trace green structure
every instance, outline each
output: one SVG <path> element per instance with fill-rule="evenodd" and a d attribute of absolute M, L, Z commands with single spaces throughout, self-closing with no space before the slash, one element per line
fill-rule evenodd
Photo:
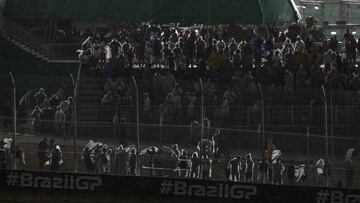
<path fill-rule="evenodd" d="M 97 0 L 34 0 L 30 1 L 18 0 L 7 0 L 4 12 L 4 17 L 15 18 L 63 19 L 70 19 L 75 21 L 106 22 L 144 22 L 149 21 L 159 23 L 172 23 L 176 22 L 185 23 L 229 24 L 231 23 L 244 24 L 266 24 L 282 22 L 293 22 L 298 20 L 300 16 L 293 0 L 200 0 L 109 0 L 105 1 Z"/>

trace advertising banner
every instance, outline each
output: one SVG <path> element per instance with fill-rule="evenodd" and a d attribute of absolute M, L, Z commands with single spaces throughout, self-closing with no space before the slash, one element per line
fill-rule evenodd
<path fill-rule="evenodd" d="M 231 200 L 245 202 L 281 202 L 285 200 L 292 203 L 299 202 L 330 203 L 351 203 L 360 202 L 360 190 L 350 190 L 330 188 L 299 186 L 260 184 L 255 184 L 236 182 L 214 181 L 206 181 L 194 179 L 128 176 L 101 175 L 68 173 L 60 173 L 2 170 L 0 173 L 0 191 L 24 191 L 55 192 L 88 193 L 92 195 L 96 194 L 118 196 L 138 196 L 159 197 L 163 198 L 170 197 L 178 197 L 202 200 L 217 199 Z"/>

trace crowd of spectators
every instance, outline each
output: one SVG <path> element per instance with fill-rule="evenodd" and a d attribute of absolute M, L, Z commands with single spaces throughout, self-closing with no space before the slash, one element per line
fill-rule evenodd
<path fill-rule="evenodd" d="M 169 103 L 178 104 L 191 102 L 191 95 L 199 96 L 200 88 L 197 79 L 201 77 L 204 81 L 205 104 L 225 105 L 245 102 L 244 93 L 253 93 L 258 96 L 258 83 L 271 95 L 278 95 L 270 98 L 270 102 L 278 96 L 292 99 L 286 99 L 279 103 L 290 103 L 298 97 L 303 97 L 307 104 L 315 95 L 306 92 L 320 89 L 321 85 L 346 92 L 354 99 L 350 102 L 359 103 L 360 90 L 359 69 L 356 59 L 360 44 L 348 30 L 344 36 L 346 51 L 345 58 L 339 51 L 339 44 L 336 35 L 319 44 L 313 34 L 314 27 L 306 27 L 301 24 L 295 24 L 285 27 L 268 27 L 268 34 L 263 34 L 260 28 L 240 26 L 235 26 L 207 28 L 200 26 L 193 28 L 182 29 L 178 27 L 147 25 L 147 24 L 136 28 L 121 29 L 117 31 L 103 32 L 99 29 L 82 43 L 82 51 L 80 58 L 87 73 L 90 68 L 96 69 L 96 73 L 105 69 L 107 81 L 105 85 L 102 103 L 130 104 L 134 101 L 132 97 L 133 87 L 125 81 L 138 71 L 142 72 L 139 77 L 143 81 L 142 95 L 148 95 L 152 104 Z M 250 99 L 249 103 L 255 103 Z"/>
<path fill-rule="evenodd" d="M 32 125 L 35 131 L 42 131 L 47 128 L 49 129 L 53 129 L 53 132 L 58 136 L 65 136 L 67 131 L 69 131 L 68 127 L 69 128 L 72 115 L 72 108 L 73 110 L 72 104 L 73 102 L 71 97 L 66 98 L 64 92 L 65 87 L 61 87 L 50 97 L 48 97 L 43 88 L 40 88 L 38 92 L 34 94 L 35 104 L 34 108 L 30 114 L 32 118 Z"/>

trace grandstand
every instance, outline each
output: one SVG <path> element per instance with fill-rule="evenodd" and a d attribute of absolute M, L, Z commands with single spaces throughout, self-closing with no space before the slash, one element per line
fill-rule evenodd
<path fill-rule="evenodd" d="M 296 6 L 292 0 L 256 0 L 248 1 L 230 0 L 225 4 L 220 0 L 178 1 L 160 0 L 84 1 L 0 0 L 1 31 L 0 42 L 0 104 L 4 107 L 0 111 L 3 133 L 0 138 L 12 136 L 11 120 L 12 88 L 8 73 L 12 72 L 16 82 L 18 101 L 19 130 L 18 145 L 22 145 L 33 157 L 29 159 L 28 169 L 37 170 L 37 145 L 43 136 L 55 138 L 64 150 L 64 162 L 63 171 L 85 172 L 86 168 L 81 157 L 81 151 L 90 139 L 114 146 L 127 143 L 137 145 L 137 152 L 152 145 L 170 145 L 176 143 L 190 152 L 197 151 L 196 146 L 201 138 L 209 139 L 219 128 L 223 137 L 222 144 L 234 156 L 252 151 L 259 169 L 261 161 L 265 161 L 264 151 L 272 140 L 275 146 L 282 151 L 286 167 L 312 160 L 323 158 L 331 161 L 333 178 L 320 186 L 338 186 L 340 182 L 345 184 L 343 159 L 348 149 L 360 147 L 360 71 L 358 60 L 360 45 L 358 39 L 358 13 L 355 8 L 356 2 L 346 1 L 348 17 L 334 15 L 345 1 L 338 3 L 323 1 L 298 1 Z M 214 162 L 214 180 L 224 180 L 223 168 L 228 158 L 224 156 Z M 137 167 L 141 167 L 141 174 L 152 175 L 147 165 L 149 157 L 137 155 Z M 66 116 L 63 129 L 57 129 L 55 119 L 58 105 Z M 47 96 L 39 101 L 36 92 L 43 87 Z M 307 15 L 313 16 L 321 21 L 312 25 Z M 346 28 L 350 28 L 347 38 L 343 40 Z M 75 147 L 68 139 L 76 138 Z M 334 27 L 340 29 L 335 34 L 331 32 Z M 35 106 L 40 106 L 41 113 L 37 112 Z M 358 187 L 360 183 L 356 181 L 353 187 Z M 320 11 L 319 15 L 309 8 Z M 115 160 L 111 161 L 114 171 Z M 338 21 L 347 21 L 340 25 Z"/>

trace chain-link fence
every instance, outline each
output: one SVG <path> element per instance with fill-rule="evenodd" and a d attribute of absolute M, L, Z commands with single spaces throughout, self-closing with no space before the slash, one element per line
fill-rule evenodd
<path fill-rule="evenodd" d="M 39 161 L 39 157 L 51 155 L 50 150 L 39 154 L 39 144 L 45 136 L 49 142 L 52 138 L 55 144 L 60 146 L 63 163 L 60 167 L 60 171 L 72 171 L 76 168 L 78 172 L 103 173 L 130 175 L 136 173 L 137 156 L 140 157 L 138 166 L 140 175 L 178 176 L 188 176 L 200 178 L 208 172 L 200 173 L 205 168 L 211 168 L 211 179 L 226 179 L 229 174 L 238 173 L 232 170 L 231 164 L 233 159 L 240 156 L 241 167 L 239 173 L 242 181 L 262 181 L 265 173 L 267 183 L 276 182 L 274 178 L 282 177 L 282 183 L 289 184 L 295 183 L 312 185 L 316 184 L 336 186 L 342 184 L 351 187 L 350 180 L 354 180 L 353 187 L 359 187 L 356 177 L 360 165 L 357 158 L 360 141 L 357 137 L 359 122 L 359 106 L 334 106 L 328 109 L 328 132 L 326 137 L 324 119 L 324 106 L 265 106 L 263 127 L 262 122 L 262 109 L 258 106 L 231 106 L 228 111 L 222 111 L 219 107 L 205 106 L 204 111 L 203 130 L 201 122 L 201 108 L 195 105 L 191 112 L 188 107 L 140 106 L 139 127 L 139 135 L 136 120 L 136 106 L 78 106 L 77 110 L 76 135 L 76 151 L 74 142 L 75 122 L 67 119 L 61 124 L 54 122 L 55 109 L 43 109 L 40 119 L 24 117 L 17 118 L 17 127 L 16 146 L 23 149 L 25 156 L 25 166 L 22 162 L 20 150 L 17 154 L 18 161 L 17 168 L 32 170 L 51 170 L 51 164 Z M 13 138 L 13 117 L 1 117 L 1 138 Z M 278 160 L 282 160 L 283 165 L 264 165 L 264 160 L 272 164 L 271 154 L 265 151 L 281 150 L 281 156 Z M 344 162 L 346 152 L 353 147 L 351 162 Z M 94 142 L 90 153 L 84 153 L 84 148 L 89 145 L 89 139 Z M 10 167 L 13 163 L 7 155 L 4 159 L 5 167 Z M 102 167 L 106 163 L 110 164 L 109 170 Z M 252 153 L 251 162 L 246 154 Z M 108 147 L 100 144 L 95 142 L 105 143 Z M 325 163 L 329 159 L 329 166 Z M 178 144 L 178 150 L 174 145 Z M 135 150 L 139 150 L 139 156 Z M 318 161 L 324 158 L 324 162 Z M 202 134 L 203 140 L 200 145 Z"/>

